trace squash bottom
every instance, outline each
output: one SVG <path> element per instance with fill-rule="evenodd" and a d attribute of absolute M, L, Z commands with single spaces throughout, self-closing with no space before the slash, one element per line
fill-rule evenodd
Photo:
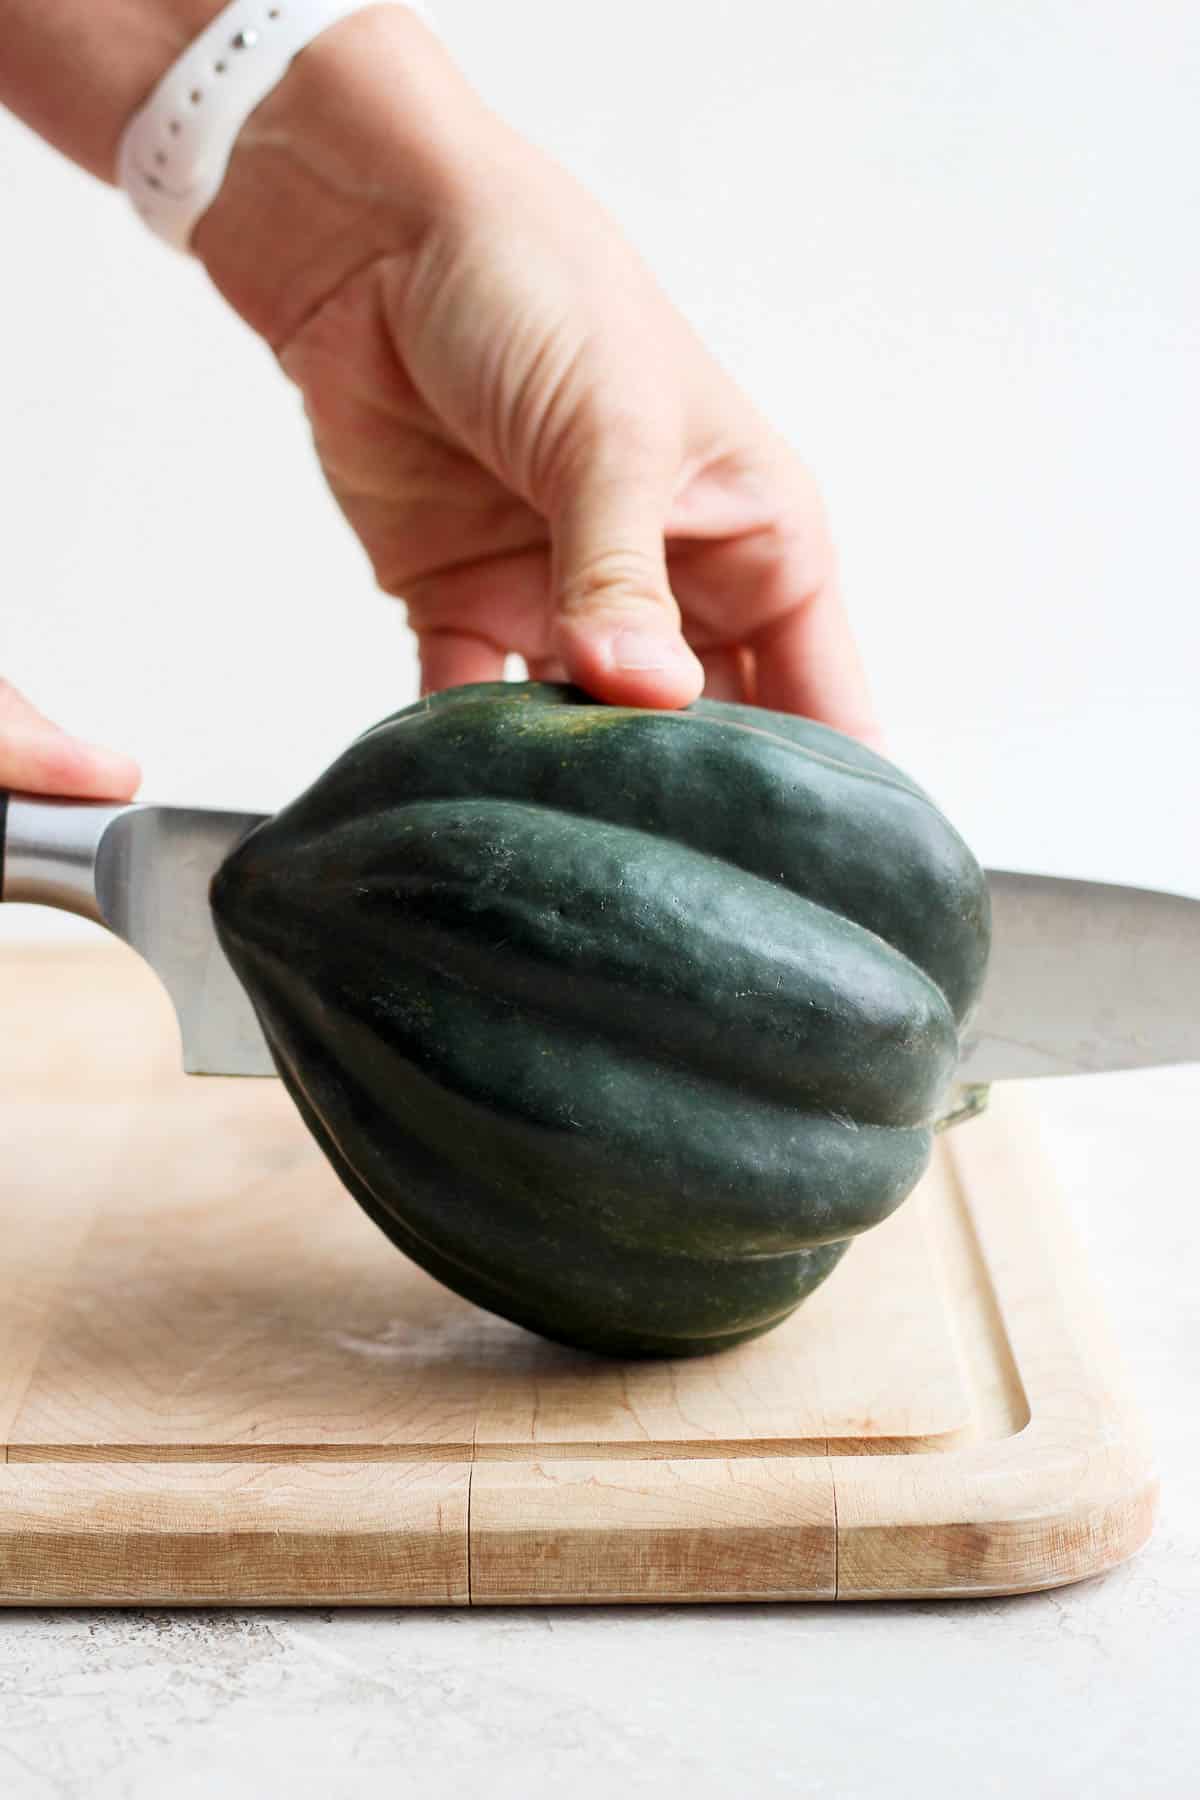
<path fill-rule="evenodd" d="M 659 1334 L 643 1329 L 571 1317 L 525 1302 L 499 1282 L 491 1282 L 484 1273 L 446 1255 L 410 1228 L 386 1206 L 347 1160 L 336 1139 L 267 1033 L 280 1074 L 303 1120 L 342 1183 L 370 1219 L 398 1249 L 452 1291 L 476 1305 L 542 1337 L 575 1350 L 623 1360 L 681 1358 L 715 1354 L 763 1335 L 780 1324 L 829 1276 L 853 1241 L 851 1236 L 788 1254 L 787 1304 L 747 1323 L 701 1335 Z M 712 1272 L 718 1281 L 728 1265 L 718 1265 Z M 682 1267 L 663 1272 L 667 1280 L 682 1272 Z M 693 1274 L 705 1267 L 697 1261 Z"/>

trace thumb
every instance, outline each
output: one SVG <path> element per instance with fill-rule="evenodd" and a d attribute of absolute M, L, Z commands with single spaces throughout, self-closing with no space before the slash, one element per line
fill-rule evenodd
<path fill-rule="evenodd" d="M 135 762 L 122 754 L 82 742 L 53 724 L 10 684 L 0 679 L 0 788 L 69 797 L 122 800 L 131 797 L 139 785 L 140 773 Z"/>
<path fill-rule="evenodd" d="M 618 704 L 671 708 L 689 704 L 703 689 L 704 670 L 682 636 L 679 609 L 671 593 L 666 564 L 663 530 L 674 472 L 646 468 L 632 458 L 617 473 L 600 466 L 584 469 L 551 520 L 553 557 L 552 578 L 556 614 L 553 649 L 572 680 L 598 698 Z"/>

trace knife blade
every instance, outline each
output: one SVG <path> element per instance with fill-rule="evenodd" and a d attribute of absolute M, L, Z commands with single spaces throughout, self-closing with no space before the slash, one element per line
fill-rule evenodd
<path fill-rule="evenodd" d="M 1097 882 L 988 870 L 992 910 L 992 947 L 982 999 L 965 1030 L 958 1079 L 975 1082 L 1132 1069 L 1200 1060 L 1200 901 L 1175 894 Z"/>
<path fill-rule="evenodd" d="M 964 1032 L 958 1079 L 970 1083 L 1134 1068 L 1200 1060 L 1200 901 L 1152 890 L 1003 871 L 988 871 L 993 917 L 993 946 L 982 999 Z M 266 815 L 140 804 L 111 805 L 14 795 L 0 798 L 0 899 L 51 905 L 96 920 L 129 943 L 155 970 L 172 999 L 179 1022 L 186 1073 L 262 1077 L 276 1072 L 256 1017 L 217 940 L 208 903 L 208 884 L 223 858 Z"/>

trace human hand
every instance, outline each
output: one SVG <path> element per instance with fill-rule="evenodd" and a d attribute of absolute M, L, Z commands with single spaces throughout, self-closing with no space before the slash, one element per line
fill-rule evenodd
<path fill-rule="evenodd" d="M 124 755 L 77 740 L 47 719 L 10 684 L 0 679 L 0 789 L 87 799 L 128 800 L 140 784 L 140 773 L 135 763 Z"/>
<path fill-rule="evenodd" d="M 565 173 L 488 113 L 423 26 L 404 9 L 388 6 L 356 15 L 315 41 L 245 127 L 221 192 L 193 242 L 218 286 L 268 341 L 303 394 L 325 475 L 386 591 L 404 598 L 420 644 L 424 689 L 500 677 L 506 652 L 521 653 L 535 677 L 569 676 L 604 700 L 659 706 L 685 705 L 700 691 L 808 714 L 865 738 L 876 733 L 863 675 L 839 596 L 834 550 L 816 486 L 797 456 L 713 360 L 600 206 Z"/>

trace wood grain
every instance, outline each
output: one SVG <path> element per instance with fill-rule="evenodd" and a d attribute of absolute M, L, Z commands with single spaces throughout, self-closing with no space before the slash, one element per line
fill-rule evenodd
<path fill-rule="evenodd" d="M 894 1218 L 859 1242 L 814 1299 L 776 1333 L 715 1358 L 629 1365 L 556 1348 L 457 1299 L 398 1254 L 341 1190 L 276 1082 L 185 1079 L 178 1071 L 171 1011 L 152 976 L 126 951 L 91 945 L 0 955 L 0 1137 L 5 1258 L 0 1277 L 0 1599 L 547 1601 L 856 1596 L 1010 1591 L 1073 1579 L 1128 1555 L 1148 1532 L 1154 1494 L 1144 1439 L 1018 1094 L 948 1139 L 920 1190 Z"/>
<path fill-rule="evenodd" d="M 837 1591 L 837 1533 L 830 1458 L 821 1456 L 658 1461 L 554 1460 L 544 1463 L 483 1463 L 475 1467 L 471 1498 L 471 1585 L 473 1604 L 728 1599 L 834 1599 Z"/>
<path fill-rule="evenodd" d="M 10 1234 L 9 1282 L 22 1299 L 16 1364 L 34 1363 L 8 1421 L 9 1460 L 240 1454 L 310 1457 L 355 1449 L 378 1456 L 673 1455 L 825 1453 L 831 1440 L 928 1448 L 960 1440 L 970 1427 L 971 1400 L 952 1341 L 919 1211 L 899 1215 L 865 1243 L 813 1303 L 767 1339 L 710 1361 L 618 1364 L 556 1347 L 472 1309 L 398 1255 L 339 1187 L 276 1084 L 203 1081 L 191 1097 L 161 1094 L 148 1103 L 0 1105 L 0 1131 L 21 1167 L 23 1133 L 37 1143 L 24 1191 L 57 1197 L 24 1206 Z"/>
<path fill-rule="evenodd" d="M 467 1544 L 470 1467 L 323 1463 L 289 1465 L 79 1463 L 0 1469 L 0 1598 L 4 1604 L 383 1603 L 466 1605 L 469 1599 Z"/>

